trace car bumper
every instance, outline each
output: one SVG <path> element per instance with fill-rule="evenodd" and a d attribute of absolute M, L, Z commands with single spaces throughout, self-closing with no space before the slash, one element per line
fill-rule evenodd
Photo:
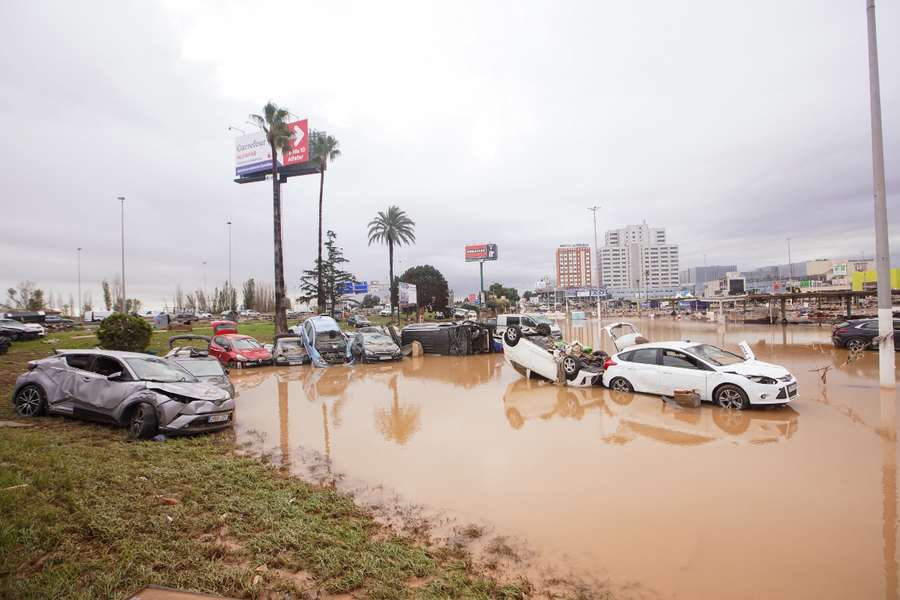
<path fill-rule="evenodd" d="M 785 404 L 789 403 L 797 398 L 799 392 L 799 388 L 796 379 L 788 382 L 781 382 L 771 385 L 752 383 L 748 392 L 749 400 L 752 405 L 772 405 Z"/>
<path fill-rule="evenodd" d="M 167 425 L 159 428 L 161 432 L 168 434 L 182 434 L 197 433 L 218 430 L 228 428 L 233 425 L 234 415 L 234 410 L 225 410 L 216 412 L 192 415 L 188 414 L 179 415 Z"/>

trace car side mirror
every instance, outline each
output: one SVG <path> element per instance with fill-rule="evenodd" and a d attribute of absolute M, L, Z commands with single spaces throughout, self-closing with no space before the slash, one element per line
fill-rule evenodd
<path fill-rule="evenodd" d="M 106 376 L 107 380 L 112 381 L 116 381 L 121 380 L 123 374 L 122 371 L 117 371 L 119 372 L 116 372 Z"/>

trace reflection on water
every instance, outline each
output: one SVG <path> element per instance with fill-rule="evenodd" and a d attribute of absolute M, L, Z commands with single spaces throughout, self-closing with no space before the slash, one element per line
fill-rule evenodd
<path fill-rule="evenodd" d="M 786 365 L 801 383 L 799 401 L 782 409 L 732 412 L 708 405 L 690 410 L 641 394 L 615 394 L 599 388 L 567 388 L 523 379 L 507 366 L 502 355 L 416 358 L 389 365 L 232 371 L 238 391 L 236 429 L 242 439 L 253 439 L 252 431 L 268 434 L 262 449 L 275 451 L 299 474 L 324 482 L 344 474 L 396 491 L 409 501 L 447 509 L 466 518 L 491 521 L 501 530 L 525 537 L 535 548 L 617 581 L 638 581 L 666 596 L 697 598 L 795 598 L 898 597 L 896 453 L 896 394 L 877 387 L 877 356 L 871 352 L 848 364 L 847 352 L 831 347 L 828 327 L 724 326 L 660 319 L 638 323 L 650 339 L 692 339 L 733 348 L 745 338 L 760 359 Z M 594 323 L 577 329 L 589 345 Z M 831 366 L 824 384 L 817 370 Z"/>

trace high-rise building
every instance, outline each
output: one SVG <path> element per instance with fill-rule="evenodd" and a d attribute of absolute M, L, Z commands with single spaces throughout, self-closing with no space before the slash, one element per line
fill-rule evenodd
<path fill-rule="evenodd" d="M 637 225 L 630 225 L 622 229 L 610 230 L 605 233 L 605 246 L 600 249 L 601 283 L 615 297 L 661 297 L 674 295 L 679 289 L 679 253 L 677 245 L 667 243 L 665 228 L 650 227 L 644 223 Z"/>
<path fill-rule="evenodd" d="M 591 256 L 592 252 L 588 244 L 568 244 L 559 246 L 556 252 L 556 283 L 558 288 L 579 288 L 592 286 L 594 268 Z"/>

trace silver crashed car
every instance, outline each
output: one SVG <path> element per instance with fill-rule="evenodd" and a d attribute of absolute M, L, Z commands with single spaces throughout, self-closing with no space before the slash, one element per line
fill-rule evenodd
<path fill-rule="evenodd" d="M 29 362 L 29 370 L 17 379 L 13 392 L 12 401 L 16 414 L 21 417 L 32 417 L 44 414 L 66 415 L 126 426 L 132 439 L 147 439 L 160 432 L 168 434 L 191 433 L 225 428 L 233 425 L 234 401 L 230 393 L 214 385 L 202 382 L 178 365 L 166 359 L 145 354 L 92 349 L 88 350 L 58 350 L 55 356 Z"/>

